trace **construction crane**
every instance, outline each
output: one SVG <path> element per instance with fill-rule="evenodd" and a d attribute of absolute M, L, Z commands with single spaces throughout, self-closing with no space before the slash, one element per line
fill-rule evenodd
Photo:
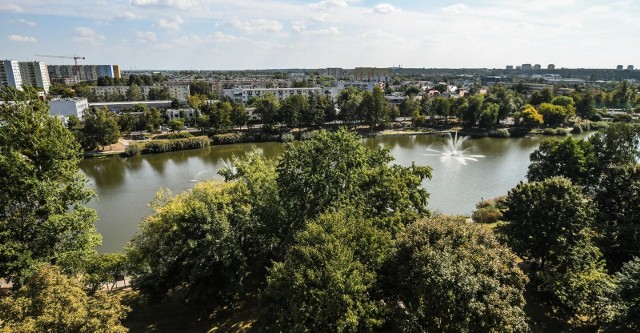
<path fill-rule="evenodd" d="M 83 59 L 84 61 L 85 57 L 79 56 L 67 56 L 47 55 L 35 55 L 38 57 L 44 57 L 57 58 L 70 59 L 74 59 L 75 67 L 75 83 L 79 82 L 80 77 L 79 72 L 79 68 L 78 59 Z"/>

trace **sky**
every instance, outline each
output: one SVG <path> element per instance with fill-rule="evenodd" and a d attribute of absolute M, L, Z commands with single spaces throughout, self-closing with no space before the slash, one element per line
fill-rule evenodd
<path fill-rule="evenodd" d="M 274 0 L 0 0 L 0 58 L 24 61 L 43 61 L 48 64 L 72 64 L 74 60 L 40 57 L 35 55 L 85 56 L 80 64 L 119 64 L 123 70 L 163 69 L 168 70 L 224 70 L 333 67 L 350 68 L 366 66 L 384 67 L 451 68 L 499 68 L 527 63 L 573 68 L 613 68 L 617 65 L 640 65 L 640 0 L 468 0 L 464 1 L 428 0 L 382 2 L 366 0 Z"/>

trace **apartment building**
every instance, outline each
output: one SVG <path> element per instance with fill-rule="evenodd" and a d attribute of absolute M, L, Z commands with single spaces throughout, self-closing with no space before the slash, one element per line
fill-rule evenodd
<path fill-rule="evenodd" d="M 50 108 L 49 111 L 49 115 L 60 118 L 66 123 L 66 121 L 70 116 L 74 116 L 82 119 L 86 110 L 90 107 L 89 106 L 87 98 L 66 98 L 62 99 L 53 99 L 48 102 Z"/>
<path fill-rule="evenodd" d="M 363 67 L 356 67 L 354 71 L 355 75 L 355 80 L 365 82 L 387 82 L 389 78 L 389 68 Z"/>
<path fill-rule="evenodd" d="M 79 81 L 97 81 L 99 77 L 103 77 L 120 78 L 120 70 L 118 65 L 78 65 L 79 74 Z M 49 65 L 48 68 L 50 78 L 55 82 L 62 82 L 66 80 L 75 78 L 76 69 L 76 65 Z"/>
<path fill-rule="evenodd" d="M 277 99 L 282 100 L 296 94 L 307 96 L 317 93 L 323 94 L 326 91 L 320 87 L 313 87 L 311 88 L 255 88 L 247 89 L 243 88 L 225 89 L 223 91 L 224 96 L 231 98 L 235 103 L 241 102 L 246 105 L 251 98 L 260 98 L 270 94 L 274 95 Z"/>
<path fill-rule="evenodd" d="M 182 101 L 186 100 L 190 93 L 190 89 L 188 84 L 177 85 L 173 85 L 151 86 L 140 86 L 141 93 L 144 99 L 148 99 L 149 91 L 153 88 L 162 88 L 166 86 L 168 88 L 171 99 L 176 99 Z M 121 94 L 125 96 L 128 90 L 129 90 L 129 86 L 94 86 L 90 89 L 99 97 L 103 97 L 109 94 Z"/>
<path fill-rule="evenodd" d="M 50 81 L 46 63 L 35 61 L 33 62 L 19 62 L 19 67 L 20 75 L 22 80 L 22 84 L 41 88 L 48 94 L 50 85 Z"/>
<path fill-rule="evenodd" d="M 7 60 L 3 60 L 0 69 L 0 86 L 7 86 L 22 90 L 22 79 L 20 73 L 19 61 Z"/>

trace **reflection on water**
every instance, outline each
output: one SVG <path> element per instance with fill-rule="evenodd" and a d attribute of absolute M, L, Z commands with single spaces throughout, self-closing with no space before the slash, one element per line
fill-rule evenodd
<path fill-rule="evenodd" d="M 103 237 L 103 245 L 99 250 L 105 252 L 121 251 L 123 247 L 137 229 L 138 223 L 152 211 L 148 206 L 160 188 L 168 188 L 177 194 L 194 186 L 193 179 L 209 179 L 225 166 L 225 160 L 232 160 L 234 156 L 241 158 L 255 146 L 258 153 L 272 159 L 283 152 L 284 145 L 277 143 L 254 143 L 207 147 L 201 149 L 125 158 L 112 158 L 83 160 L 80 165 L 81 171 L 88 177 L 90 185 L 95 188 L 99 200 L 90 203 L 98 212 L 100 220 L 97 226 Z M 487 157 L 466 165 L 442 162 L 438 157 L 424 156 L 425 148 L 445 142 L 445 138 L 438 135 L 416 135 L 412 136 L 391 136 L 363 139 L 364 144 L 369 147 L 388 146 L 396 164 L 407 166 L 414 162 L 418 165 L 428 165 L 433 168 L 432 179 L 422 182 L 430 194 L 429 209 L 449 214 L 470 214 L 479 200 L 505 194 L 525 177 L 529 161 L 529 154 L 538 147 L 540 139 L 536 137 L 527 138 L 501 139 L 490 138 L 470 139 L 464 142 L 463 149 L 468 147 L 467 154 L 482 155 Z"/>

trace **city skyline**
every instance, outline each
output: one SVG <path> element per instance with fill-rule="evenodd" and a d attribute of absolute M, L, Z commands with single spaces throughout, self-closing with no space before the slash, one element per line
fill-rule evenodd
<path fill-rule="evenodd" d="M 618 65 L 633 65 L 640 52 L 636 39 L 640 26 L 635 18 L 640 12 L 640 4 L 633 1 L 593 1 L 559 0 L 526 1 L 522 0 L 444 1 L 396 1 L 392 2 L 329 0 L 318 1 L 192 0 L 68 1 L 10 0 L 0 5 L 0 47 L 5 51 L 0 57 L 20 61 L 42 61 L 48 64 L 72 64 L 73 60 L 36 57 L 35 54 L 76 55 L 87 57 L 80 64 L 120 64 L 122 69 L 221 70 L 340 67 L 351 68 L 362 66 L 436 68 L 498 68 L 525 63 L 577 68 L 614 68 Z"/>

